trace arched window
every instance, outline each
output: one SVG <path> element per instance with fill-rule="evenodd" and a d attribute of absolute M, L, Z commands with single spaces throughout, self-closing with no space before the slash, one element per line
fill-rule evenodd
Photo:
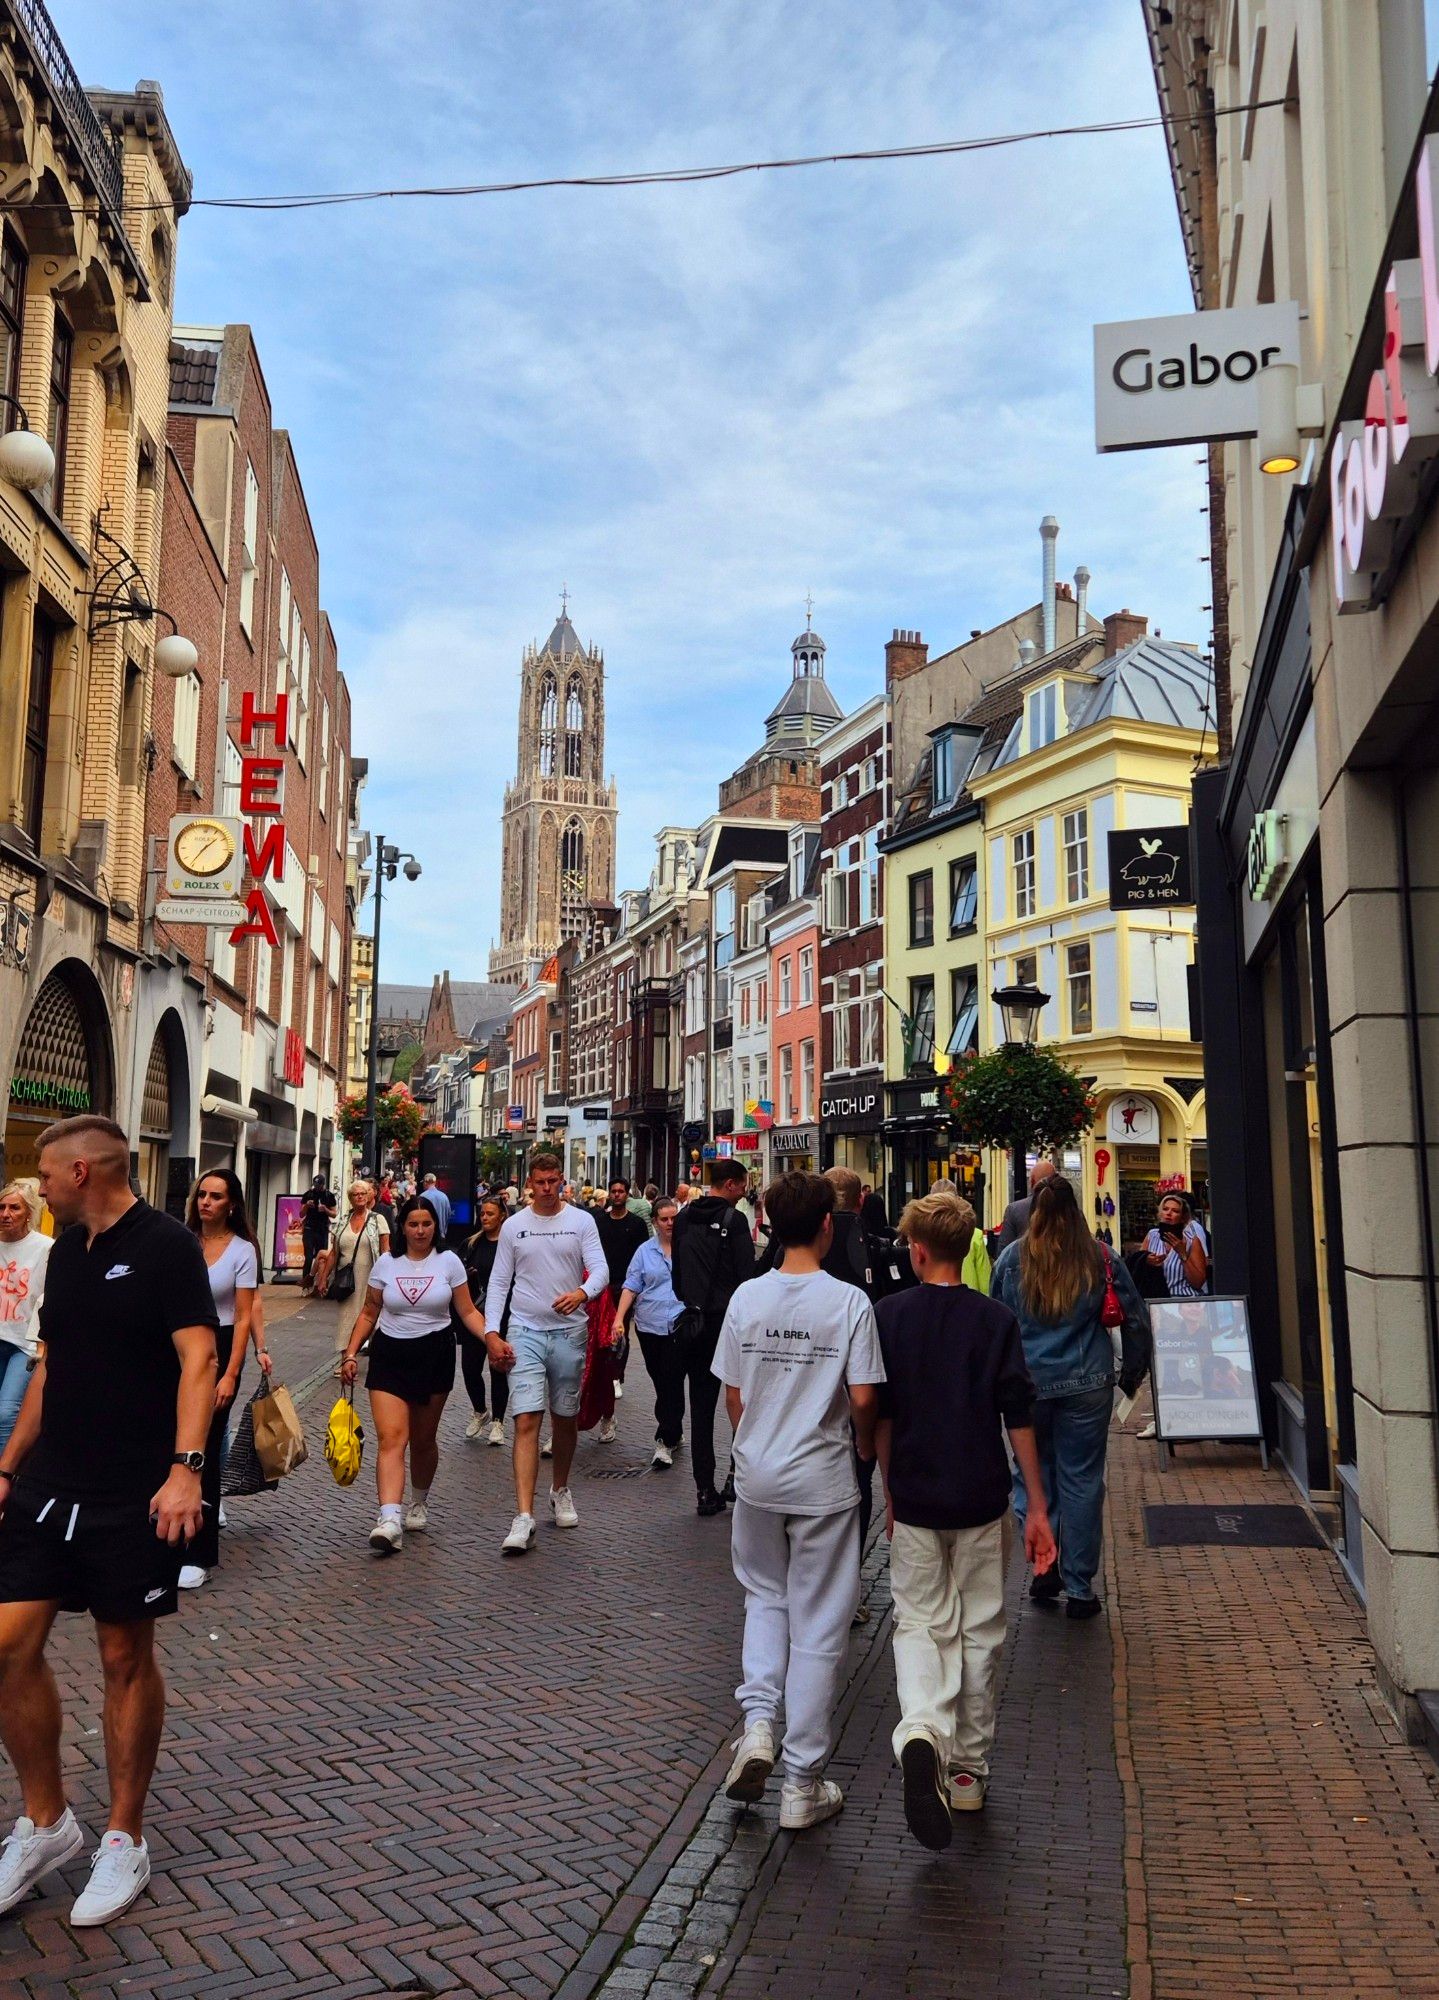
<path fill-rule="evenodd" d="M 556 743 L 558 715 L 558 692 L 553 674 L 546 674 L 541 686 L 539 768 L 541 776 L 552 777 L 555 773 Z"/>
<path fill-rule="evenodd" d="M 583 912 L 588 896 L 584 830 L 577 819 L 571 819 L 564 828 L 561 839 L 560 866 L 560 922 L 561 936 L 567 938 L 577 936 L 580 932 Z"/>
<path fill-rule="evenodd" d="M 565 754 L 564 769 L 566 777 L 577 778 L 582 775 L 582 751 L 584 720 L 584 710 L 580 684 L 578 678 L 572 678 L 568 685 L 565 715 Z"/>

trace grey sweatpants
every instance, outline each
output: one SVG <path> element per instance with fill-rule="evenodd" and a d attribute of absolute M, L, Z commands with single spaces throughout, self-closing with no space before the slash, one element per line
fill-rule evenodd
<path fill-rule="evenodd" d="M 786 1724 L 782 1755 L 786 1777 L 799 1782 L 820 1774 L 833 1748 L 833 1721 L 859 1590 L 857 1505 L 832 1515 L 781 1514 L 754 1507 L 739 1498 L 732 1513 L 732 1559 L 734 1572 L 746 1595 L 742 1682 L 736 1691 L 747 1725 L 760 1720 L 774 1721 L 783 1700 Z"/>

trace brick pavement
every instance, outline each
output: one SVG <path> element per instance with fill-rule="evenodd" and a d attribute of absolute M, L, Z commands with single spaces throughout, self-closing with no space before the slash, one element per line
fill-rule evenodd
<path fill-rule="evenodd" d="M 643 1458 L 648 1428 L 637 1396 L 623 1404 L 620 1445 L 583 1444 L 576 1490 L 584 1525 L 566 1536 L 542 1523 L 536 1555 L 504 1564 L 497 1549 L 512 1510 L 507 1453 L 460 1443 L 465 1399 L 456 1397 L 445 1418 L 431 1532 L 385 1563 L 369 1556 L 373 1477 L 341 1492 L 317 1454 L 275 1494 L 231 1504 L 220 1573 L 163 1631 L 171 1709 L 148 1825 L 156 1877 L 129 1917 L 106 1932 L 70 1933 L 58 1884 L 0 1925 L 0 1991 L 9 1996 L 239 1995 L 288 2000 L 452 1991 L 537 1998 L 553 1992 L 673 1817 L 731 1721 L 737 1605 L 723 1523 L 698 1520 L 686 1472 L 598 1481 L 589 1468 Z M 62 1619 L 52 1654 L 67 1707 L 65 1762 L 78 1815 L 93 1836 L 104 1824 L 98 1681 L 87 1620 Z M 320 1384 L 305 1414 L 318 1432 L 330 1397 Z M 5 1771 L 0 1813 L 15 1810 L 14 1779 Z"/>

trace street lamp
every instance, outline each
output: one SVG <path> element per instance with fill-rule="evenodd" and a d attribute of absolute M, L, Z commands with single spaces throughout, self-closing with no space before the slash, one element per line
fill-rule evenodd
<path fill-rule="evenodd" d="M 415 882 L 422 872 L 421 865 L 414 856 L 388 844 L 382 836 L 377 839 L 377 854 L 374 895 L 375 905 L 371 976 L 372 999 L 370 1034 L 367 1055 L 366 1107 L 362 1139 L 363 1167 L 378 1180 L 380 1168 L 376 1123 L 376 1102 L 379 1062 L 378 1017 L 380 950 L 383 886 L 386 880 L 393 881 L 401 864 L 407 881 Z M 391 1054 L 385 1080 L 390 1081 L 396 1052 Z"/>
<path fill-rule="evenodd" d="M 1051 998 L 1031 983 L 1018 983 L 995 989 L 990 998 L 1000 1011 L 1005 1047 L 1031 1048 L 1035 1045 L 1041 1013 Z M 1023 1199 L 1027 1192 L 1027 1172 L 1026 1149 L 1022 1143 L 1011 1147 L 1011 1186 L 1013 1199 Z"/>
<path fill-rule="evenodd" d="M 21 490 L 35 492 L 49 485 L 55 474 L 56 462 L 53 450 L 45 437 L 31 430 L 27 413 L 18 399 L 11 395 L 0 393 L 0 403 L 14 412 L 17 420 L 15 427 L 0 435 L 0 474 Z"/>

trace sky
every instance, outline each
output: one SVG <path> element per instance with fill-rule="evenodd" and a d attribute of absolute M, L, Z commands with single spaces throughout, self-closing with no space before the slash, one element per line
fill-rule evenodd
<path fill-rule="evenodd" d="M 823 167 L 683 187 L 553 191 L 259 215 L 194 209 L 181 225 L 175 314 L 180 322 L 252 324 L 279 424 L 291 432 L 321 550 L 321 586 L 354 702 L 353 752 L 370 760 L 363 821 L 421 859 L 424 875 L 386 895 L 381 979 L 482 978 L 497 922 L 502 790 L 515 765 L 520 655 L 549 632 L 565 585 L 578 633 L 607 657 L 607 762 L 620 791 L 619 888 L 646 882 L 660 826 L 696 824 L 715 808 L 718 783 L 760 743 L 812 591 L 832 687 L 848 711 L 882 687 L 884 643 L 895 626 L 918 628 L 938 653 L 1037 599 L 1042 515 L 1059 517 L 1058 575 L 1089 566 L 1091 610 L 1140 609 L 1170 638 L 1209 643 L 1202 476 L 1196 447 L 1099 457 L 1093 448 L 1091 324 L 1191 307 L 1162 136 L 1157 132 L 1050 140 L 966 157 Z M 117 89 L 155 77 L 198 194 L 291 193 L 672 167 L 952 139 L 1154 114 L 1155 96 L 1137 0 L 759 0 L 389 0 L 266 0 L 178 9 L 169 0 L 52 0 L 57 24 L 84 82 Z"/>

